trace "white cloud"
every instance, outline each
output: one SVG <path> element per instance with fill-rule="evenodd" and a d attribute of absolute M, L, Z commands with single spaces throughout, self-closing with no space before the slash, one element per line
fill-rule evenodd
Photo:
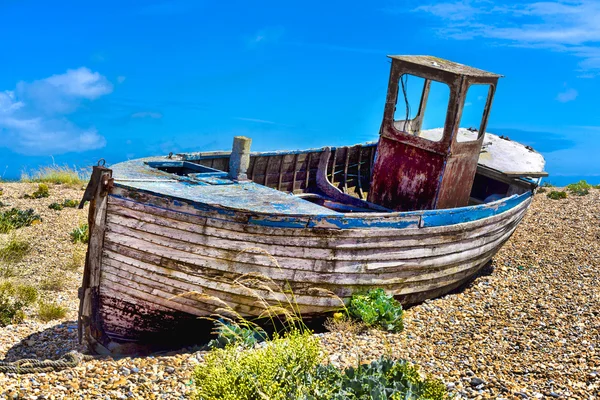
<path fill-rule="evenodd" d="M 438 28 L 441 35 L 462 40 L 480 37 L 498 40 L 501 44 L 541 48 L 559 52 L 566 52 L 582 59 L 580 66 L 582 70 L 600 70 L 600 50 L 597 45 L 600 40 L 600 2 L 589 0 L 568 0 L 528 2 L 507 6 L 498 6 L 488 0 L 466 0 L 450 2 L 425 4 L 412 9 L 413 12 L 428 13 L 441 19 L 445 23 Z"/>
<path fill-rule="evenodd" d="M 92 101 L 113 91 L 113 86 L 106 78 L 98 73 L 82 67 L 78 69 L 33 82 L 18 82 L 15 90 L 0 92 L 0 146 L 9 148 L 15 152 L 32 155 L 59 154 L 69 152 L 77 152 L 104 147 L 107 141 L 93 128 L 80 128 L 67 119 L 66 115 L 74 111 L 85 101 Z"/>
<path fill-rule="evenodd" d="M 269 27 L 261 30 L 256 33 L 247 39 L 247 48 L 255 48 L 259 46 L 263 45 L 267 43 L 274 43 L 279 41 L 284 32 L 283 27 Z"/>
<path fill-rule="evenodd" d="M 162 113 L 157 112 L 153 112 L 145 111 L 143 112 L 137 112 L 132 114 L 130 118 L 137 118 L 135 119 L 144 118 L 159 119 L 163 117 Z"/>
<path fill-rule="evenodd" d="M 572 88 L 568 88 L 564 90 L 566 91 L 561 92 L 557 95 L 556 100 L 563 103 L 572 101 L 576 99 L 578 95 L 578 91 Z"/>

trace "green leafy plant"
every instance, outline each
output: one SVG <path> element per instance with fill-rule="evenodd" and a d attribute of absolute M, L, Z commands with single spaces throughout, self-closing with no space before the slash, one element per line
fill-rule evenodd
<path fill-rule="evenodd" d="M 41 222 L 41 217 L 35 213 L 33 209 L 23 210 L 14 208 L 0 213 L 0 233 L 7 233 L 15 229 L 17 229 L 34 224 L 34 223 Z"/>
<path fill-rule="evenodd" d="M 583 196 L 589 194 L 589 190 L 593 187 L 584 180 L 580 180 L 579 182 L 570 184 L 566 187 L 569 192 L 575 195 L 579 196 Z"/>
<path fill-rule="evenodd" d="M 79 203 L 75 200 L 66 199 L 61 203 L 54 202 L 49 205 L 48 208 L 59 211 L 67 207 L 68 208 L 73 208 L 77 207 Z"/>
<path fill-rule="evenodd" d="M 567 193 L 564 191 L 551 191 L 551 192 L 547 194 L 547 197 L 553 200 L 566 199 L 567 197 Z"/>
<path fill-rule="evenodd" d="M 537 193 L 546 193 L 547 191 L 548 190 L 544 187 L 540 187 L 537 189 Z"/>
<path fill-rule="evenodd" d="M 89 229 L 88 224 L 83 224 L 81 225 L 70 232 L 71 241 L 74 243 L 80 242 L 85 244 L 89 242 Z"/>
<path fill-rule="evenodd" d="M 388 358 L 382 358 L 367 365 L 362 365 L 342 371 L 331 365 L 323 365 L 323 350 L 317 338 L 307 332 L 303 333 L 296 332 L 287 332 L 284 337 L 277 337 L 260 348 L 249 350 L 240 350 L 233 346 L 228 346 L 224 349 L 214 349 L 205 356 L 204 363 L 195 368 L 193 378 L 196 388 L 194 398 L 200 400 L 269 399 L 278 400 L 291 399 L 320 400 L 405 399 L 440 400 L 446 398 L 446 389 L 443 383 L 438 380 L 430 378 L 421 378 L 417 368 L 402 360 L 392 360 Z"/>
<path fill-rule="evenodd" d="M 78 206 L 79 204 L 79 202 L 75 200 L 69 199 L 65 199 L 62 204 L 64 208 L 74 208 Z"/>
<path fill-rule="evenodd" d="M 353 295 L 348 306 L 348 312 L 352 317 L 361 321 L 366 325 L 370 327 L 378 327 L 384 330 L 394 332 L 399 332 L 403 330 L 403 310 L 401 304 L 390 295 L 386 294 L 383 289 L 379 288 L 370 290 L 366 293 L 358 293 Z"/>
<path fill-rule="evenodd" d="M 15 285 L 8 281 L 0 283 L 0 326 L 19 323 L 23 321 L 25 317 L 23 309 L 35 302 L 38 296 L 37 290 L 33 287 L 26 285 Z"/>
<path fill-rule="evenodd" d="M 47 207 L 50 209 L 58 211 L 62 210 L 64 208 L 62 204 L 54 202 Z"/>
<path fill-rule="evenodd" d="M 549 182 L 543 182 L 541 186 L 546 188 L 550 188 L 555 186 Z"/>
<path fill-rule="evenodd" d="M 27 194 L 22 197 L 26 198 L 37 199 L 42 198 L 49 197 L 49 189 L 48 185 L 44 183 L 40 183 L 37 190 L 30 195 Z"/>
<path fill-rule="evenodd" d="M 216 339 L 211 340 L 208 344 L 208 348 L 224 348 L 229 345 L 240 346 L 246 348 L 252 348 L 254 345 L 267 339 L 267 334 L 260 328 L 254 325 L 246 324 L 242 321 L 238 323 L 232 322 L 227 322 L 221 319 L 221 320 L 216 321 L 216 326 L 215 333 L 218 335 Z"/>
<path fill-rule="evenodd" d="M 38 306 L 38 318 L 44 322 L 48 322 L 53 320 L 60 319 L 66 317 L 67 309 L 54 302 L 47 302 L 41 301 Z"/>

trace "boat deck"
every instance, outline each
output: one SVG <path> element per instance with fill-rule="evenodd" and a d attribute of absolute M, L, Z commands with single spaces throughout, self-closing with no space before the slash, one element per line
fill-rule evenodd
<path fill-rule="evenodd" d="M 224 208 L 241 209 L 251 212 L 283 215 L 341 215 L 343 214 L 307 201 L 299 197 L 251 182 L 235 182 L 227 178 L 227 173 L 210 172 L 197 174 L 191 177 L 185 176 L 179 176 L 150 167 L 147 163 L 171 161 L 161 157 L 152 157 L 120 163 L 113 167 L 113 176 L 119 185 L 167 197 L 171 197 Z"/>

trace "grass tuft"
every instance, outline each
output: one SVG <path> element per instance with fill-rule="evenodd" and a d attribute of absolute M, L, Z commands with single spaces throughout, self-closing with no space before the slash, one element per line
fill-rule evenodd
<path fill-rule="evenodd" d="M 73 250 L 71 257 L 68 262 L 64 265 L 64 269 L 71 271 L 76 271 L 80 269 L 84 265 L 85 261 L 85 251 L 77 247 L 76 246 Z"/>
<path fill-rule="evenodd" d="M 26 285 L 15 285 L 9 281 L 0 283 L 0 326 L 19 323 L 23 321 L 25 317 L 23 309 L 32 304 L 37 300 L 38 296 L 37 290 L 34 287 Z"/>
<path fill-rule="evenodd" d="M 16 274 L 14 264 L 20 262 L 29 253 L 31 246 L 27 240 L 20 238 L 15 235 L 11 235 L 7 242 L 0 248 L 0 278 L 7 278 L 14 277 Z"/>
<path fill-rule="evenodd" d="M 581 180 L 578 182 L 567 185 L 566 189 L 571 193 L 578 196 L 583 196 L 589 194 L 589 189 L 591 189 L 593 185 L 588 184 L 585 180 Z"/>
<path fill-rule="evenodd" d="M 347 314 L 340 312 L 335 312 L 331 318 L 327 318 L 324 323 L 324 327 L 331 332 L 339 332 L 353 334 L 357 334 L 367 329 L 367 326 L 363 322 L 355 320 L 356 319 L 349 318 Z"/>
<path fill-rule="evenodd" d="M 65 317 L 67 312 L 66 308 L 54 302 L 50 302 L 40 301 L 38 308 L 38 318 L 44 322 L 48 322 L 54 320 L 61 319 Z"/>
<path fill-rule="evenodd" d="M 40 289 L 44 291 L 53 291 L 58 292 L 64 290 L 68 283 L 65 280 L 65 276 L 61 274 L 57 273 L 51 276 L 44 279 L 40 282 Z"/>
<path fill-rule="evenodd" d="M 551 192 L 547 194 L 547 197 L 553 200 L 566 199 L 567 197 L 567 193 L 564 191 L 551 191 Z"/>
<path fill-rule="evenodd" d="M 73 186 L 79 186 L 84 184 L 86 179 L 86 174 L 79 170 L 66 166 L 51 165 L 39 168 L 39 169 L 31 174 L 24 172 L 21 176 L 21 182 L 39 182 L 46 183 L 63 184 Z"/>

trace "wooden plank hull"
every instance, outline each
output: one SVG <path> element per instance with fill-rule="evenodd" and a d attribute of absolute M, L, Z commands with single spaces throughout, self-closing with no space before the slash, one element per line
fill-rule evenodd
<path fill-rule="evenodd" d="M 446 293 L 468 280 L 488 262 L 514 231 L 524 215 L 531 201 L 530 193 L 467 209 L 368 215 L 293 217 L 267 216 L 203 205 L 134 190 L 118 184 L 93 204 L 95 219 L 90 245 L 94 258 L 85 265 L 89 283 L 84 288 L 82 319 L 86 337 L 94 351 L 122 354 L 138 353 L 176 346 L 193 341 L 200 329 L 207 329 L 211 322 L 201 319 L 229 309 L 245 317 L 259 316 L 265 309 L 264 298 L 270 305 L 287 304 L 291 295 L 278 289 L 291 289 L 296 304 L 304 316 L 335 310 L 355 292 L 372 287 L 381 287 L 407 305 Z"/>

